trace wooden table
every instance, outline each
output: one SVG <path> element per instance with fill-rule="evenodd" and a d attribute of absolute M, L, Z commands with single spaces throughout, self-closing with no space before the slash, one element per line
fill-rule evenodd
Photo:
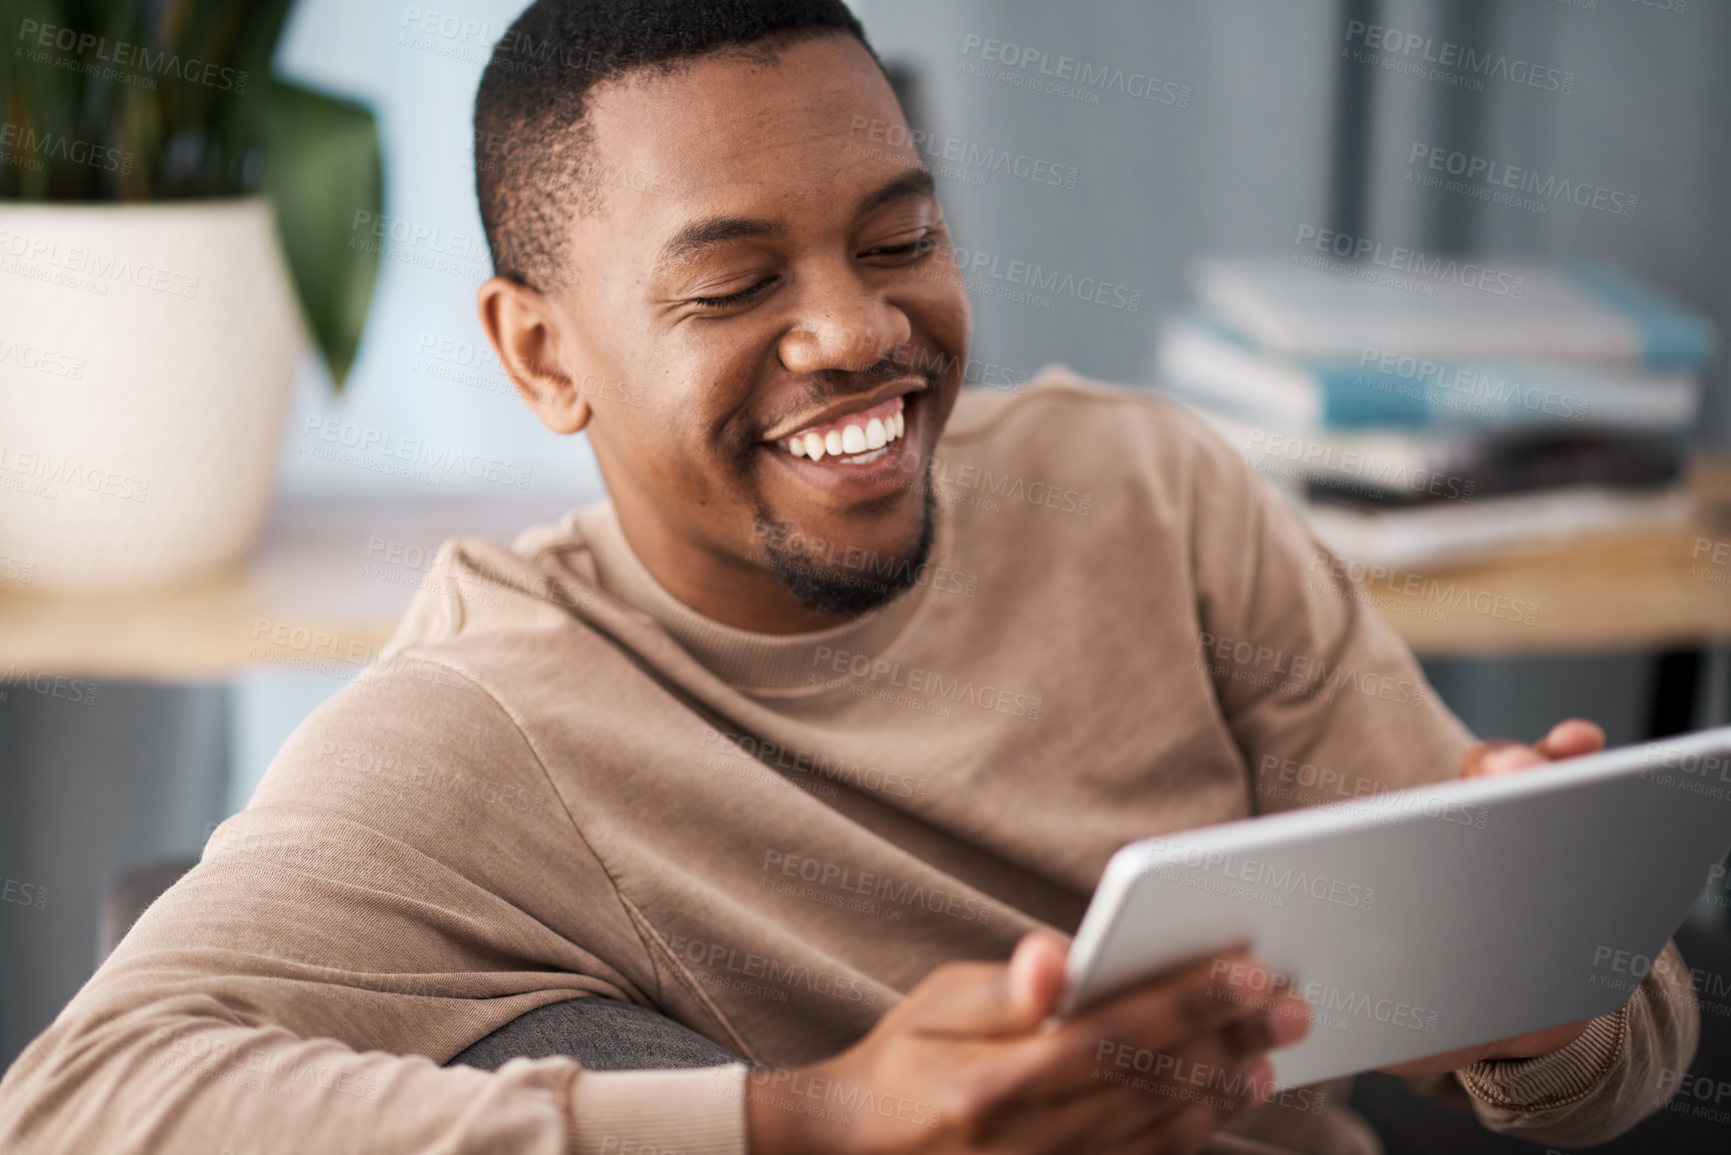
<path fill-rule="evenodd" d="M 508 543 L 521 528 L 555 519 L 574 503 L 546 499 L 368 500 L 284 501 L 249 564 L 215 580 L 171 593 L 124 599 L 55 600 L 8 591 L 0 595 L 0 672 L 10 667 L 98 678 L 173 681 L 215 679 L 261 663 L 360 668 L 386 641 L 428 568 L 433 548 L 449 535 L 473 534 Z M 1708 527 L 1583 541 L 1526 557 L 1385 578 L 1365 590 L 1384 617 L 1423 656 L 1688 649 L 1731 640 L 1731 567 L 1698 542 L 1731 542 L 1731 528 Z"/>
<path fill-rule="evenodd" d="M 520 529 L 557 519 L 573 503 L 561 500 L 476 498 L 447 500 L 291 500 L 280 503 L 257 550 L 245 565 L 207 582 L 166 593 L 126 598 L 61 600 L 8 591 L 0 594 L 0 672 L 11 666 L 83 677 L 178 682 L 220 678 L 255 664 L 358 669 L 383 646 L 430 567 L 433 550 L 448 536 L 475 535 L 509 543 Z"/>
<path fill-rule="evenodd" d="M 1411 584 L 1405 576 L 1372 589 L 1384 616 L 1420 656 L 1555 654 L 1616 651 L 1696 651 L 1731 641 L 1731 457 L 1697 456 L 1687 479 L 1694 503 L 1693 523 L 1641 532 L 1579 539 L 1524 555 L 1426 572 L 1416 597 L 1395 596 Z M 1517 600 L 1523 613 L 1509 612 Z"/>
<path fill-rule="evenodd" d="M 1420 656 L 1688 649 L 1731 641 L 1731 534 L 1715 540 L 1706 529 L 1685 528 L 1585 539 L 1530 555 L 1477 564 L 1384 577 L 1368 585 L 1365 592 L 1384 617 Z"/>

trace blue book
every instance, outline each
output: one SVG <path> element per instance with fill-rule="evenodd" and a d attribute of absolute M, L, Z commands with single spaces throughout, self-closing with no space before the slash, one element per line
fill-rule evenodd
<path fill-rule="evenodd" d="M 1645 433 L 1682 433 L 1693 427 L 1700 401 L 1699 375 L 1692 369 L 1651 370 L 1628 364 L 1536 359 L 1439 358 L 1362 343 L 1351 356 L 1299 359 L 1270 350 L 1213 316 L 1192 312 L 1172 317 L 1163 325 L 1156 351 L 1156 380 L 1160 386 L 1194 403 L 1297 431 L 1383 429 L 1433 432 L 1622 430 Z"/>

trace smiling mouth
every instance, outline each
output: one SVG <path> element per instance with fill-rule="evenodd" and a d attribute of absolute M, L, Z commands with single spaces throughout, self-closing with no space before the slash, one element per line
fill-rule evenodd
<path fill-rule="evenodd" d="M 910 487 L 909 469 L 920 461 L 925 405 L 930 387 L 919 388 L 920 383 L 902 381 L 896 394 L 867 405 L 868 396 L 853 401 L 859 408 L 836 414 L 833 408 L 823 418 L 780 437 L 766 438 L 757 444 L 778 474 L 849 505 L 882 500 Z"/>
<path fill-rule="evenodd" d="M 869 465 L 890 453 L 890 446 L 905 435 L 904 395 L 898 395 L 883 402 L 829 421 L 814 424 L 772 443 L 784 454 L 818 463 L 830 459 L 832 465 Z"/>

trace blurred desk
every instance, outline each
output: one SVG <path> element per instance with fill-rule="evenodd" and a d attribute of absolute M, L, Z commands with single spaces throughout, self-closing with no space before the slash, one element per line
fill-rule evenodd
<path fill-rule="evenodd" d="M 1529 555 L 1431 571 L 1398 574 L 1369 584 L 1367 590 L 1384 618 L 1422 657 L 1484 654 L 1562 654 L 1594 651 L 1695 649 L 1731 639 L 1731 566 L 1724 563 L 1731 546 L 1719 545 L 1720 563 L 1713 563 L 1712 547 L 1699 547 L 1705 531 L 1675 528 L 1584 540 Z"/>
<path fill-rule="evenodd" d="M 281 503 L 256 554 L 240 569 L 195 587 L 126 599 L 57 600 L 0 592 L 0 669 L 12 666 L 86 677 L 162 681 L 216 679 L 259 664 L 353 672 L 379 652 L 427 572 L 439 541 L 454 535 L 476 535 L 507 543 L 524 527 L 554 520 L 582 500 L 480 498 L 448 500 L 300 500 Z M 1582 542 L 1531 556 L 1435 571 L 1401 572 L 1366 588 L 1384 617 L 1421 656 L 1691 649 L 1731 638 L 1731 567 L 1697 556 L 1695 531 L 1674 530 Z"/>
<path fill-rule="evenodd" d="M 280 502 L 258 548 L 242 567 L 199 584 L 162 593 L 122 598 L 65 600 L 37 597 L 10 587 L 0 592 L 0 671 L 10 666 L 84 677 L 178 682 L 222 678 L 253 664 L 354 673 L 385 644 L 417 588 L 426 579 L 438 542 L 452 536 L 480 536 L 508 544 L 526 526 L 552 521 L 588 499 L 508 498 L 450 499 L 306 499 Z"/>

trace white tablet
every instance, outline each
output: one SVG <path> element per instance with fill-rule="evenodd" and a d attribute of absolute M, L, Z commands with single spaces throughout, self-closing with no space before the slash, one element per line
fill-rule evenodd
<path fill-rule="evenodd" d="M 1270 1055 L 1281 1087 L 1301 1085 L 1610 1013 L 1626 1002 L 1731 848 L 1731 726 L 1547 765 L 1507 776 L 1449 782 L 1214 826 L 1129 844 L 1111 859 L 1072 944 L 1061 1014 L 1072 1014 L 1140 982 L 1237 944 L 1245 944 L 1311 1004 L 1314 1022 L 1306 1040 Z"/>

